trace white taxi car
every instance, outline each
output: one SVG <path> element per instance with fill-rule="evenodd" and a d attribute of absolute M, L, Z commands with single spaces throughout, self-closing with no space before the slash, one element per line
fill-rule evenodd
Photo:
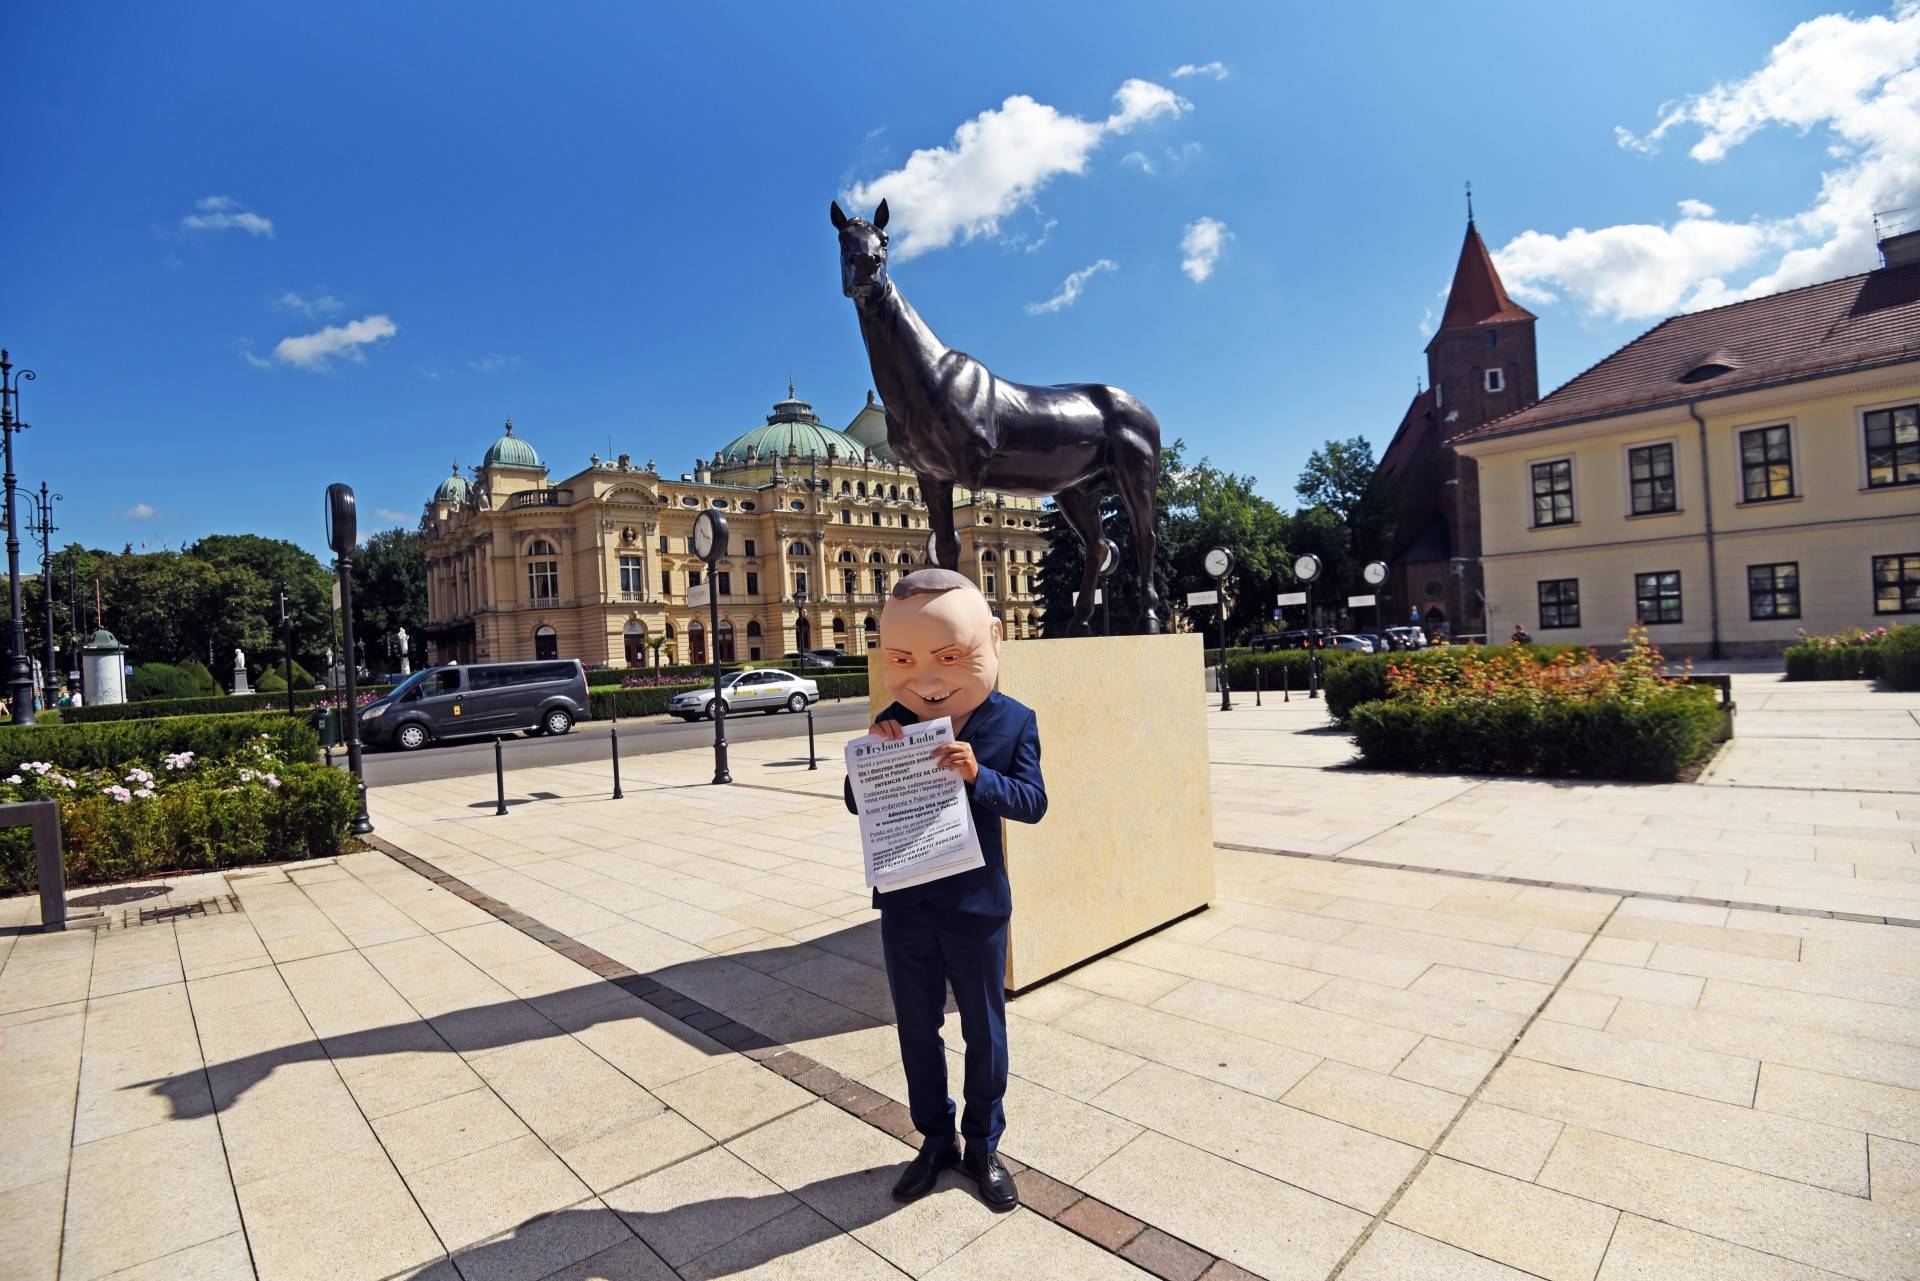
<path fill-rule="evenodd" d="M 771 713 L 783 710 L 799 713 L 821 698 L 816 681 L 781 670 L 763 669 L 735 673 L 722 680 L 722 700 L 726 714 L 736 715 L 755 710 Z M 676 694 L 667 705 L 667 714 L 689 721 L 712 717 L 715 711 L 713 689 L 709 686 Z"/>

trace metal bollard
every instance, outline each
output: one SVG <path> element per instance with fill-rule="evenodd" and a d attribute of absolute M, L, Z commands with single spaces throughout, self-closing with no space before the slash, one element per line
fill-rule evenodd
<path fill-rule="evenodd" d="M 504 792 L 503 740 L 501 736 L 496 735 L 494 739 L 495 753 L 497 798 L 496 816 L 505 816 L 508 812 Z"/>
<path fill-rule="evenodd" d="M 1320 697 L 1320 663 L 1318 653 L 1313 653 L 1309 661 L 1309 699 L 1316 700 Z"/>
<path fill-rule="evenodd" d="M 1283 703 L 1290 703 L 1290 666 L 1282 663 L 1283 683 Z"/>
<path fill-rule="evenodd" d="M 1262 699 L 1262 682 L 1261 669 L 1257 662 L 1255 663 L 1254 670 L 1256 701 L 1256 707 L 1263 706 Z"/>
<path fill-rule="evenodd" d="M 809 771 L 817 771 L 817 759 L 815 749 L 815 731 L 813 711 L 810 706 L 807 711 L 809 750 Z"/>
<path fill-rule="evenodd" d="M 610 729 L 610 738 L 612 757 L 612 768 L 613 786 L 611 799 L 623 799 L 623 792 L 621 787 L 617 725 L 617 721 Z"/>

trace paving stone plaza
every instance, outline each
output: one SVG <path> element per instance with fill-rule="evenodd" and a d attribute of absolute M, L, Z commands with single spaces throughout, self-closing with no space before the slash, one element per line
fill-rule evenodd
<path fill-rule="evenodd" d="M 811 772 L 792 738 L 734 745 L 732 788 L 710 787 L 710 752 L 661 753 L 628 761 L 619 802 L 601 765 L 509 772 L 502 818 L 488 776 L 375 789 L 376 849 L 319 862 L 179 878 L 95 928 L 38 934 L 34 899 L 0 902 L 0 1255 L 8 1278 L 332 1279 L 1103 1278 L 1551 1281 L 1912 1281 L 1920 1260 L 1920 696 L 1737 674 L 1738 737 L 1693 785 L 1628 785 L 1400 775 L 1343 769 L 1352 748 L 1304 698 L 1209 713 L 1218 887 L 1213 906 L 1011 1001 L 1006 1139 L 1024 1206 L 995 1216 L 951 1173 L 928 1199 L 898 1207 L 887 1191 L 915 1145 L 855 824 L 842 806 L 838 735 Z"/>

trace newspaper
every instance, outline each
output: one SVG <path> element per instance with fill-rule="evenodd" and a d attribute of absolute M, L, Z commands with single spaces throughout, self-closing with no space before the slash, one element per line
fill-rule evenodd
<path fill-rule="evenodd" d="M 901 740 L 891 741 L 867 734 L 846 745 L 845 762 L 859 815 L 867 886 L 886 892 L 985 866 L 963 781 L 955 773 L 932 763 L 932 751 L 955 741 L 950 717 L 904 726 Z"/>

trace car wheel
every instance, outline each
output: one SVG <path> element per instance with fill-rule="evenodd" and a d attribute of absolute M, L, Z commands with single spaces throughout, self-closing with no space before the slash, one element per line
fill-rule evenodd
<path fill-rule="evenodd" d="M 429 743 L 430 736 L 424 726 L 416 723 L 410 723 L 401 727 L 394 735 L 394 740 L 401 749 L 407 751 L 419 750 Z"/>
<path fill-rule="evenodd" d="M 790 696 L 787 702 L 787 710 L 794 713 L 800 713 L 805 711 L 807 706 L 806 696 L 802 693 L 796 692 Z"/>
<path fill-rule="evenodd" d="M 573 724 L 573 718 L 565 709 L 555 708 L 546 714 L 540 727 L 540 732 L 552 736 L 561 736 L 569 732 Z"/>
<path fill-rule="evenodd" d="M 705 710 L 705 715 L 708 720 L 716 719 L 718 715 L 725 715 L 731 712 L 730 705 L 723 699 L 710 700 Z"/>

